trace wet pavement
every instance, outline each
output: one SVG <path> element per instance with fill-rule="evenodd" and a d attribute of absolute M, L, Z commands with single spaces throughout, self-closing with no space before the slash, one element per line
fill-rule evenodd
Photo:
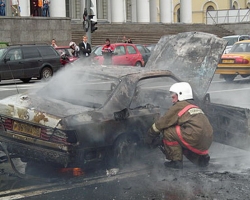
<path fill-rule="evenodd" d="M 157 149 L 145 152 L 141 157 L 139 161 L 132 166 L 126 166 L 118 171 L 117 175 L 113 176 L 107 176 L 105 168 L 90 172 L 83 172 L 80 176 L 74 177 L 72 172 L 60 171 L 44 166 L 43 167 L 33 165 L 25 166 L 24 162 L 20 169 L 26 167 L 27 172 L 30 177 L 26 179 L 21 179 L 12 174 L 7 162 L 0 164 L 0 180 L 1 186 L 0 199 L 58 199 L 119 199 L 141 199 L 160 200 L 171 199 L 175 200 L 182 199 L 209 199 L 213 200 L 220 199 L 250 199 L 249 191 L 250 187 L 249 179 L 250 177 L 250 152 L 214 142 L 210 149 L 210 154 L 211 158 L 210 165 L 206 168 L 197 168 L 185 158 L 183 170 L 174 170 L 166 169 L 163 164 L 165 160 L 163 154 Z"/>

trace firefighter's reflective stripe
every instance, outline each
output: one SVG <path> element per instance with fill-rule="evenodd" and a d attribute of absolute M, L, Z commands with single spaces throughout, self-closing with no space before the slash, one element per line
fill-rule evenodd
<path fill-rule="evenodd" d="M 199 155 L 206 155 L 208 154 L 208 150 L 202 151 L 195 148 L 189 145 L 183 138 L 181 134 L 181 130 L 179 125 L 176 126 L 176 131 L 179 138 L 184 145 L 190 150 L 195 153 Z"/>
<path fill-rule="evenodd" d="M 163 143 L 169 146 L 176 146 L 180 144 L 176 141 L 169 141 L 165 139 L 163 139 Z"/>
<path fill-rule="evenodd" d="M 190 109 L 193 108 L 198 108 L 198 106 L 190 104 L 191 105 L 188 105 L 180 111 L 179 110 L 178 116 L 180 117 L 186 112 Z"/>
<path fill-rule="evenodd" d="M 157 133 L 161 131 L 157 129 L 155 123 L 152 125 L 152 127 L 155 133 L 156 132 Z"/>

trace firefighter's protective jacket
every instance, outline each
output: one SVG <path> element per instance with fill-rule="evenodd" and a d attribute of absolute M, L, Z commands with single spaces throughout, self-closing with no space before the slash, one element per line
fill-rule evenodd
<path fill-rule="evenodd" d="M 152 127 L 156 133 L 157 132 L 163 131 L 163 135 L 168 134 L 168 128 L 175 127 L 178 137 L 178 141 L 183 145 L 192 151 L 199 154 L 206 154 L 208 149 L 212 143 L 213 137 L 213 130 L 208 119 L 200 108 L 192 104 L 187 101 L 181 101 L 174 104 L 165 114 L 165 115 L 159 118 Z"/>

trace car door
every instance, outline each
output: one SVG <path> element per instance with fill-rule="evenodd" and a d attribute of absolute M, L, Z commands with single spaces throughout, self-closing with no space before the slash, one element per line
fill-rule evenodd
<path fill-rule="evenodd" d="M 126 45 L 127 52 L 126 55 L 126 64 L 132 66 L 134 66 L 138 60 L 141 60 L 140 57 L 139 51 L 136 51 L 138 50 L 134 47 L 136 46 L 130 45 Z"/>
<path fill-rule="evenodd" d="M 25 61 L 23 58 L 23 54 L 21 48 L 14 48 L 9 50 L 1 62 L 1 79 L 3 80 L 14 79 L 23 77 L 23 69 L 25 62 Z"/>
<path fill-rule="evenodd" d="M 128 58 L 128 54 L 126 52 L 125 46 L 123 45 L 117 45 L 114 50 L 114 53 L 112 57 L 112 63 L 115 65 L 130 65 L 129 59 Z"/>
<path fill-rule="evenodd" d="M 26 63 L 24 67 L 24 78 L 28 78 L 37 77 L 39 76 L 40 69 L 38 68 L 42 65 L 43 61 L 43 60 L 36 46 L 29 46 L 27 47 L 23 47 L 23 53 Z"/>

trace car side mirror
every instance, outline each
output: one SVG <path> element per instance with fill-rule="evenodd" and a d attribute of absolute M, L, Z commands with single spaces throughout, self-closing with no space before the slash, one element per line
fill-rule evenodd
<path fill-rule="evenodd" d="M 5 64 L 7 61 L 10 61 L 10 57 L 8 56 L 9 57 L 5 57 L 4 60 Z"/>
<path fill-rule="evenodd" d="M 122 110 L 117 112 L 114 112 L 114 119 L 117 121 L 119 121 L 127 119 L 129 116 L 129 112 L 127 108 L 126 108 Z"/>

